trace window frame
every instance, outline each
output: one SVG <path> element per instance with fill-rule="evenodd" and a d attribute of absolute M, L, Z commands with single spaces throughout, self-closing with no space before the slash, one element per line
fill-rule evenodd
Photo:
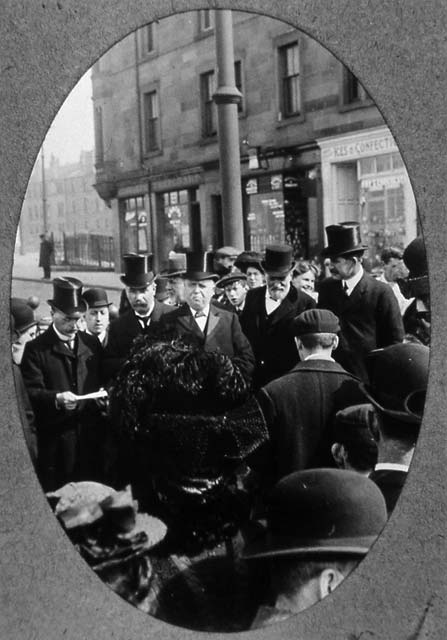
<path fill-rule="evenodd" d="M 201 130 L 201 138 L 207 140 L 211 139 L 215 140 L 217 137 L 217 108 L 212 96 L 213 96 L 216 90 L 216 74 L 214 69 L 207 69 L 209 70 L 199 73 L 199 80 L 200 102 Z M 205 92 L 205 78 L 212 78 L 212 87 L 208 85 Z M 213 126 L 209 127 L 207 124 L 209 120 Z"/>
<path fill-rule="evenodd" d="M 366 107 L 373 105 L 373 101 L 360 81 L 354 73 L 349 69 L 345 65 L 341 64 L 340 79 L 339 102 L 339 109 L 341 112 Z M 356 89 L 357 97 L 349 97 L 351 83 L 354 84 Z"/>
<path fill-rule="evenodd" d="M 158 84 L 142 88 L 141 99 L 142 136 L 143 136 L 142 144 L 144 157 L 148 157 L 161 154 L 163 150 L 162 137 L 161 122 L 160 93 Z M 152 115 L 148 118 L 148 100 L 149 96 L 154 96 L 154 102 L 150 110 L 155 106 L 156 116 Z M 149 121 L 156 124 L 152 125 L 153 132 L 152 136 L 155 140 L 155 144 L 150 143 L 150 133 L 148 127 Z"/>
<path fill-rule="evenodd" d="M 303 114 L 302 68 L 301 56 L 300 38 L 297 36 L 289 42 L 278 45 L 277 50 L 278 83 L 279 97 L 279 120 L 289 120 L 292 118 L 300 118 Z M 294 110 L 289 110 L 286 103 L 291 99 L 286 94 L 286 86 L 288 89 L 295 79 L 298 86 L 298 109 Z M 287 50 L 296 49 L 297 59 L 297 68 L 292 72 L 287 72 Z"/>

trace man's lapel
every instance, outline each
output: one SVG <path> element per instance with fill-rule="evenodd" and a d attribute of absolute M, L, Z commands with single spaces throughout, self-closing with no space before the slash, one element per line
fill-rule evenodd
<path fill-rule="evenodd" d="M 349 309 L 351 307 L 356 305 L 366 292 L 367 286 L 367 279 L 364 274 L 361 279 L 358 283 L 354 288 L 350 296 L 346 296 L 342 290 L 341 294 L 343 297 L 343 310 Z"/>
<path fill-rule="evenodd" d="M 197 323 L 193 317 L 187 304 L 185 304 L 179 308 L 177 318 L 178 324 L 189 332 L 194 333 L 199 336 L 203 339 L 203 334 L 200 329 Z"/>
<path fill-rule="evenodd" d="M 220 318 L 219 310 L 210 305 L 210 310 L 206 330 L 206 341 L 209 341 L 219 322 Z"/>

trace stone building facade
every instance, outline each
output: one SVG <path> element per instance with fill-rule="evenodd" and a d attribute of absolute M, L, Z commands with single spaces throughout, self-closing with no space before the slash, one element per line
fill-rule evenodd
<path fill-rule="evenodd" d="M 254 14 L 233 12 L 235 83 L 243 97 L 238 113 L 245 241 L 245 249 L 263 250 L 267 243 L 287 241 L 293 244 L 297 256 L 311 257 L 318 254 L 325 242 L 324 225 L 343 220 L 359 220 L 374 257 L 386 243 L 404 245 L 416 235 L 416 206 L 406 171 L 385 121 L 361 85 L 339 61 L 313 39 L 279 21 Z M 232 213 L 222 211 L 216 109 L 212 97 L 216 87 L 216 62 L 213 11 L 185 12 L 143 27 L 119 42 L 92 67 L 96 155 L 96 191 L 112 207 L 117 267 L 120 255 L 130 251 L 154 253 L 157 265 L 164 268 L 170 251 L 218 248 L 223 244 L 222 217 Z"/>

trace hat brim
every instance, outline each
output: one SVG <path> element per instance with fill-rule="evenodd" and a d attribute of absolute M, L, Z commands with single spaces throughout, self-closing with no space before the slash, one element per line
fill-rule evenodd
<path fill-rule="evenodd" d="M 31 322 L 26 324 L 26 325 L 20 327 L 16 326 L 15 329 L 16 332 L 21 335 L 22 334 L 26 332 L 29 329 L 33 327 L 38 325 L 38 321 L 36 320 L 35 320 Z"/>
<path fill-rule="evenodd" d="M 170 271 L 169 270 L 163 271 L 159 274 L 159 277 L 166 278 L 178 277 L 182 276 L 185 272 L 185 269 L 182 270 Z"/>
<path fill-rule="evenodd" d="M 144 288 L 150 284 L 155 280 L 155 275 L 153 272 L 149 272 L 140 278 L 134 280 L 129 278 L 125 275 L 120 276 L 121 282 L 127 286 L 133 288 Z"/>
<path fill-rule="evenodd" d="M 352 254 L 357 252 L 364 251 L 368 249 L 367 245 L 360 244 L 355 247 L 353 247 L 343 250 L 338 250 L 335 248 L 329 246 L 325 248 L 320 252 L 323 257 L 334 257 Z"/>
<path fill-rule="evenodd" d="M 47 300 L 47 304 L 52 308 L 57 310 L 63 313 L 68 316 L 72 316 L 72 317 L 77 319 L 81 317 L 85 313 L 87 309 L 87 305 L 83 302 L 81 305 L 67 309 L 63 309 L 56 305 L 53 300 Z"/>
<path fill-rule="evenodd" d="M 265 273 L 270 276 L 277 277 L 284 277 L 294 269 L 296 265 L 296 261 L 293 261 L 287 268 L 279 269 L 269 269 L 265 261 L 261 261 L 261 265 Z"/>
<path fill-rule="evenodd" d="M 211 272 L 191 271 L 186 271 L 182 273 L 181 277 L 188 280 L 199 281 L 209 279 L 216 281 L 219 280 L 219 276 L 216 274 Z"/>
<path fill-rule="evenodd" d="M 89 309 L 95 308 L 108 307 L 112 305 L 112 302 L 98 301 L 94 303 L 90 304 L 86 301 L 87 304 Z"/>
<path fill-rule="evenodd" d="M 243 560 L 291 556 L 298 557 L 303 557 L 329 555 L 338 555 L 361 556 L 366 555 L 377 538 L 379 534 L 373 535 L 354 537 L 322 539 L 308 539 L 284 538 L 276 540 L 271 536 L 266 535 L 264 539 L 247 546 L 242 555 Z"/>
<path fill-rule="evenodd" d="M 400 411 L 395 409 L 391 409 L 384 406 L 374 397 L 370 388 L 362 382 L 359 386 L 360 389 L 377 410 L 384 414 L 403 422 L 417 425 L 421 423 L 422 417 L 408 410 Z M 405 409 L 407 407 L 406 403 L 408 399 L 412 394 L 409 394 L 403 403 Z"/>
<path fill-rule="evenodd" d="M 246 283 L 248 277 L 244 274 L 238 274 L 237 276 L 229 277 L 225 277 L 221 279 L 216 283 L 218 287 L 223 288 L 238 281 L 242 281 Z"/>

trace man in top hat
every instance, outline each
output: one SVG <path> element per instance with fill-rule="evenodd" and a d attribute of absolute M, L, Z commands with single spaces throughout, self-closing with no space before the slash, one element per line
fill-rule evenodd
<path fill-rule="evenodd" d="M 294 337 L 295 347 L 301 359 L 289 372 L 260 389 L 258 399 L 266 420 L 270 435 L 269 448 L 258 468 L 266 484 L 273 484 L 282 477 L 294 471 L 315 467 L 334 466 L 331 450 L 333 420 L 337 411 L 357 402 L 363 402 L 363 395 L 359 388 L 359 380 L 342 368 L 331 356 L 338 344 L 339 320 L 333 313 L 327 310 L 311 309 L 300 314 L 292 324 L 291 332 Z"/>
<path fill-rule="evenodd" d="M 21 366 L 24 381 L 35 413 L 39 452 L 38 463 L 38 474 L 45 491 L 52 490 L 68 482 L 80 479 L 95 479 L 95 451 L 86 447 L 86 435 L 94 429 L 100 410 L 95 400 L 79 400 L 78 396 L 98 391 L 100 387 L 100 372 L 101 347 L 98 339 L 78 330 L 78 323 L 86 309 L 82 296 L 82 282 L 72 277 L 60 277 L 53 280 L 54 295 L 48 302 L 51 308 L 52 322 L 48 329 L 26 345 Z"/>
<path fill-rule="evenodd" d="M 419 433 L 423 412 L 428 377 L 429 357 L 429 348 L 421 344 L 404 343 L 371 352 L 367 360 L 370 382 L 364 389 L 367 397 L 374 405 L 377 416 L 377 431 L 378 461 L 370 477 L 380 488 L 384 494 L 389 515 L 393 509 L 405 482 Z"/>
<path fill-rule="evenodd" d="M 235 267 L 247 275 L 247 285 L 249 289 L 261 287 L 265 284 L 265 276 L 264 271 L 261 265 L 262 257 L 260 253 L 253 251 L 244 251 L 239 255 L 234 264 Z"/>
<path fill-rule="evenodd" d="M 101 288 L 91 288 L 84 291 L 83 298 L 86 304 L 85 320 L 86 322 L 86 332 L 97 337 L 103 347 L 107 346 L 108 332 L 110 322 L 109 309 L 111 304 L 108 300 L 107 292 Z"/>
<path fill-rule="evenodd" d="M 377 446 L 375 438 L 377 420 L 373 406 L 367 403 L 350 406 L 337 412 L 335 418 L 333 430 L 333 443 L 331 449 L 333 457 L 338 468 L 350 470 L 368 476 L 372 471 L 377 461 Z"/>
<path fill-rule="evenodd" d="M 292 247 L 288 245 L 271 245 L 266 248 L 265 260 L 260 263 L 266 274 L 266 286 L 248 290 L 243 311 L 240 317 L 241 325 L 253 348 L 256 362 L 254 381 L 255 386 L 259 387 L 289 371 L 298 362 L 298 354 L 295 347 L 294 337 L 291 329 L 293 319 L 304 311 L 315 307 L 315 301 L 304 292 L 296 290 L 291 284 L 292 272 L 295 265 L 292 254 Z"/>
<path fill-rule="evenodd" d="M 402 341 L 404 335 L 402 318 L 397 301 L 390 287 L 364 272 L 362 265 L 362 257 L 367 246 L 362 243 L 358 224 L 354 222 L 345 222 L 326 227 L 328 245 L 323 252 L 323 256 L 330 257 L 332 266 L 337 272 L 339 279 L 328 279 L 320 284 L 318 306 L 332 311 L 339 317 L 341 329 L 340 334 L 340 343 L 335 355 L 336 360 L 347 370 L 366 381 L 367 375 L 365 364 L 366 355 L 372 350 Z"/>
<path fill-rule="evenodd" d="M 123 256 L 125 272 L 120 278 L 126 288 L 126 295 L 131 308 L 110 324 L 108 341 L 104 355 L 104 377 L 110 380 L 114 379 L 124 362 L 129 357 L 132 345 L 136 337 L 142 335 L 148 331 L 150 327 L 159 322 L 163 315 L 172 311 L 172 307 L 155 299 L 156 288 L 155 275 L 152 269 L 152 255 L 127 254 Z"/>
<path fill-rule="evenodd" d="M 224 246 L 215 251 L 213 258 L 213 267 L 216 274 L 221 277 L 230 273 L 234 270 L 236 260 L 241 251 L 234 247 L 228 246 Z"/>
<path fill-rule="evenodd" d="M 210 270 L 206 263 L 207 255 L 200 252 L 191 252 L 186 255 L 187 264 L 185 271 L 182 275 L 185 283 L 185 303 L 167 315 L 163 316 L 162 324 L 168 326 L 175 326 L 180 333 L 194 334 L 203 345 L 206 351 L 216 350 L 235 359 L 248 379 L 252 377 L 254 365 L 254 358 L 249 342 L 243 333 L 236 314 L 216 305 L 213 301 L 216 283 L 219 277 Z"/>
<path fill-rule="evenodd" d="M 169 295 L 169 298 L 165 302 L 170 305 L 178 307 L 185 301 L 184 282 L 182 275 L 186 268 L 186 256 L 184 253 L 180 253 L 168 259 L 168 268 L 160 273 L 160 278 L 166 279 L 166 291 Z"/>
<path fill-rule="evenodd" d="M 405 249 L 403 255 L 403 260 L 408 270 L 407 278 L 398 282 L 407 297 L 412 296 L 413 300 L 406 310 L 403 318 L 404 326 L 407 337 L 411 337 L 425 345 L 429 346 L 430 342 L 430 331 L 431 327 L 429 285 L 428 276 L 428 266 L 424 241 L 422 237 L 418 235 Z"/>
<path fill-rule="evenodd" d="M 366 555 L 386 523 L 386 506 L 380 491 L 371 480 L 352 471 L 329 469 L 313 469 L 293 473 L 281 479 L 272 491 L 268 505 L 267 527 L 261 536 L 247 545 L 242 557 L 250 561 L 264 562 L 270 578 L 272 595 L 271 600 L 260 607 L 250 629 L 263 627 L 286 619 L 318 602 L 331 593 Z"/>
<path fill-rule="evenodd" d="M 237 270 L 225 276 L 218 281 L 216 285 L 217 287 L 222 289 L 228 302 L 228 308 L 239 315 L 243 310 L 245 304 L 245 300 L 248 289 L 247 284 L 247 276 L 239 270 Z"/>

